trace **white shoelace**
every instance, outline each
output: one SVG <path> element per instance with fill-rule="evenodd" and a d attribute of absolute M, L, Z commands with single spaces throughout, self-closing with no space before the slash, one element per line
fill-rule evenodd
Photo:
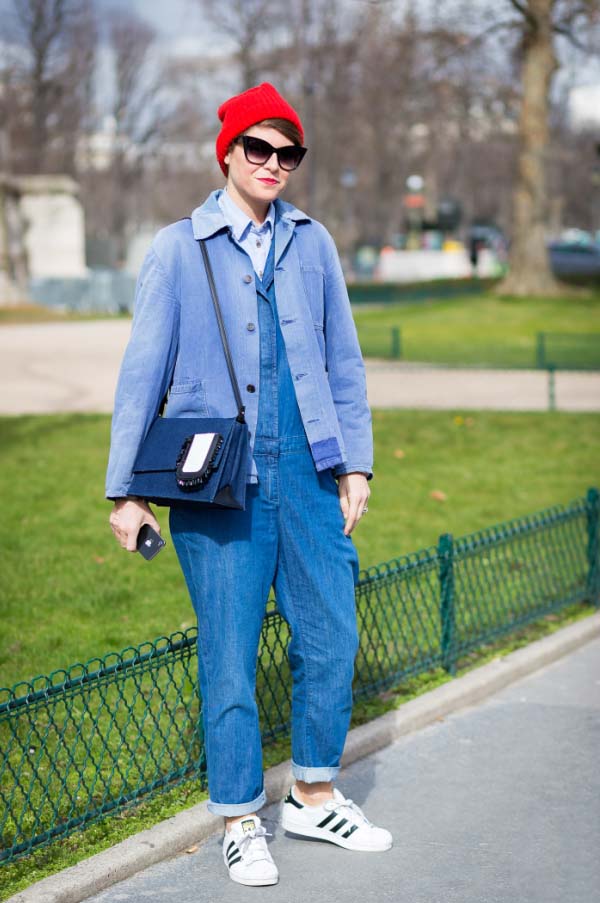
<path fill-rule="evenodd" d="M 266 831 L 263 825 L 260 825 L 249 831 L 245 832 L 243 836 L 234 838 L 242 856 L 246 860 L 250 862 L 266 859 L 270 861 L 270 857 L 265 838 L 267 836 L 273 836 L 272 833 Z"/>
<path fill-rule="evenodd" d="M 364 823 L 373 828 L 373 824 L 369 821 L 360 808 L 352 799 L 348 798 L 340 801 L 333 800 L 327 800 L 324 804 L 324 808 L 328 811 L 335 811 L 341 808 L 348 808 L 353 813 L 357 815 L 362 819 Z"/>

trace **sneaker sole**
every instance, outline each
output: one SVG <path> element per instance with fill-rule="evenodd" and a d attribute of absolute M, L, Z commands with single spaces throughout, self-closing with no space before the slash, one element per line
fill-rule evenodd
<path fill-rule="evenodd" d="M 273 877 L 257 878 L 245 878 L 242 876 L 235 875 L 229 867 L 225 860 L 225 864 L 230 878 L 237 883 L 249 886 L 255 886 L 272 885 L 277 883 L 279 879 L 279 874 Z"/>
<path fill-rule="evenodd" d="M 325 828 L 321 828 L 296 822 L 285 813 L 281 819 L 281 824 L 283 828 L 291 833 L 310 838 L 324 840 L 352 851 L 373 852 L 380 852 L 389 850 L 392 846 L 391 842 L 385 845 L 371 846 L 354 842 L 350 838 L 339 837 Z"/>
<path fill-rule="evenodd" d="M 262 886 L 273 885 L 278 883 L 279 877 L 268 879 L 245 879 L 240 877 L 234 876 L 230 871 L 229 873 L 230 878 L 237 883 L 248 886 Z"/>

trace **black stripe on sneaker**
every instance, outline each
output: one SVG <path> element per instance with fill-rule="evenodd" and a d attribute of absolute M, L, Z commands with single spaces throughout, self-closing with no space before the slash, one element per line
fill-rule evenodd
<path fill-rule="evenodd" d="M 290 791 L 284 801 L 285 803 L 289 803 L 299 809 L 304 808 L 304 805 L 297 801 L 293 796 L 291 790 Z"/>
<path fill-rule="evenodd" d="M 226 850 L 227 855 L 229 855 L 230 849 L 231 851 L 232 846 L 235 846 L 235 842 L 236 841 L 232 840 Z"/>
<path fill-rule="evenodd" d="M 326 826 L 331 820 L 337 816 L 337 812 L 331 812 L 330 814 L 317 825 L 317 827 L 321 828 Z"/>
<path fill-rule="evenodd" d="M 333 832 L 336 832 L 345 825 L 348 821 L 348 819 L 344 817 L 333 827 L 329 829 Z"/>
<path fill-rule="evenodd" d="M 228 865 L 230 867 L 234 864 L 242 860 L 242 859 L 241 855 L 238 855 L 237 858 L 235 858 L 229 861 Z"/>
<path fill-rule="evenodd" d="M 230 862 L 232 858 L 237 855 L 240 855 L 240 852 L 236 845 L 232 851 L 231 852 L 227 851 L 227 858 Z"/>
<path fill-rule="evenodd" d="M 343 837 L 346 838 L 350 836 L 358 827 L 358 825 L 354 824 L 343 834 Z"/>

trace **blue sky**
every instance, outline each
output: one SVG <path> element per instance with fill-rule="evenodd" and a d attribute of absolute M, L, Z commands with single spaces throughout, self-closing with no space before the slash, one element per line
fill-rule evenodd
<path fill-rule="evenodd" d="M 202 13 L 200 0 L 140 0 L 129 0 L 126 6 L 148 21 L 156 28 L 165 44 L 169 46 L 169 52 L 209 52 L 215 45 L 215 36 Z M 113 0 L 96 0 L 97 8 L 124 7 Z M 219 52 L 224 48 L 223 36 L 219 34 Z"/>

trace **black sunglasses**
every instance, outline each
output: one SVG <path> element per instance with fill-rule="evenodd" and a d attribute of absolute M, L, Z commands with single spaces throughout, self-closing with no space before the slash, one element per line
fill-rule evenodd
<path fill-rule="evenodd" d="M 235 143 L 242 142 L 245 157 L 248 162 L 254 165 L 263 165 L 271 158 L 272 154 L 276 154 L 279 166 L 286 171 L 293 171 L 299 166 L 308 148 L 295 145 L 288 145 L 276 148 L 266 141 L 255 136 L 242 135 L 235 139 Z"/>

